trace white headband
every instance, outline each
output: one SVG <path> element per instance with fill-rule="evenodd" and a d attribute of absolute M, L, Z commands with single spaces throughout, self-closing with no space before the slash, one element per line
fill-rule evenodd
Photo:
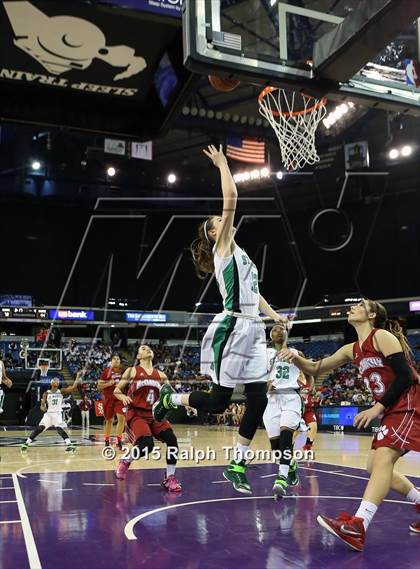
<path fill-rule="evenodd" d="M 205 223 L 204 224 L 204 234 L 207 241 L 211 246 L 211 242 L 208 237 L 207 232 L 207 224 L 209 220 L 207 219 Z"/>

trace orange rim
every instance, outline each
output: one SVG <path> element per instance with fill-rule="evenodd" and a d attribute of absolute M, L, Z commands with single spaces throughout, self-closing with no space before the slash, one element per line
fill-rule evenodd
<path fill-rule="evenodd" d="M 324 97 L 312 106 L 303 110 L 290 112 L 281 112 L 273 110 L 271 111 L 273 116 L 297 116 L 306 114 L 311 113 L 315 111 L 327 103 L 327 98 Z M 267 94 L 274 92 L 279 90 L 279 88 L 267 86 L 259 93 L 258 100 L 260 104 Z M 312 98 L 312 97 L 303 93 L 299 93 L 303 98 L 308 99 Z"/>

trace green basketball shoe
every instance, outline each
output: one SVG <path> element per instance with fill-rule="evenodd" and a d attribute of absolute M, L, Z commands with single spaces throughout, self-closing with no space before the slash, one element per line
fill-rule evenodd
<path fill-rule="evenodd" d="M 70 454 L 74 454 L 76 451 L 76 444 L 72 443 L 70 443 L 66 448 L 66 452 Z"/>
<path fill-rule="evenodd" d="M 20 449 L 21 453 L 26 453 L 28 449 L 29 446 L 26 442 L 24 443 L 20 446 Z"/>
<path fill-rule="evenodd" d="M 280 476 L 276 479 L 273 486 L 273 490 L 275 499 L 278 499 L 283 497 L 286 493 L 289 485 L 286 478 L 283 476 L 278 475 Z"/>
<path fill-rule="evenodd" d="M 290 464 L 289 471 L 287 479 L 288 484 L 291 486 L 296 486 L 299 484 L 298 465 L 297 461 L 293 459 L 292 460 Z"/>
<path fill-rule="evenodd" d="M 231 482 L 235 490 L 242 493 L 247 494 L 252 494 L 251 486 L 249 484 L 245 473 L 247 469 L 247 466 L 244 459 L 239 462 L 232 460 L 228 467 L 223 471 L 223 477 L 227 480 Z"/>
<path fill-rule="evenodd" d="M 170 395 L 175 393 L 170 384 L 164 383 L 161 388 L 159 399 L 155 402 L 152 408 L 152 411 L 154 419 L 159 422 L 163 421 L 166 415 L 169 410 L 177 408 L 177 405 L 171 403 L 170 399 Z"/>

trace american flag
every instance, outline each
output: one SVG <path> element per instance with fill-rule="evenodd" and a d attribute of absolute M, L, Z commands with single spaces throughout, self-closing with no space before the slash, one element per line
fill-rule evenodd
<path fill-rule="evenodd" d="M 261 164 L 265 164 L 265 141 L 259 142 L 258 140 L 250 138 L 231 137 L 227 139 L 227 146 L 226 153 L 227 157 L 243 162 L 250 163 Z"/>

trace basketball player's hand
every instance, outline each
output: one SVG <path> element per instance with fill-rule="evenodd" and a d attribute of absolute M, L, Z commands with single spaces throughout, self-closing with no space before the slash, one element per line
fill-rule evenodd
<path fill-rule="evenodd" d="M 13 383 L 9 378 L 5 378 L 4 377 L 3 382 L 8 388 L 11 388 L 13 384 Z"/>
<path fill-rule="evenodd" d="M 381 414 L 385 411 L 383 406 L 377 403 L 371 408 L 361 412 L 356 415 L 354 419 L 354 426 L 358 429 L 365 428 L 369 426 L 369 424 Z"/>
<path fill-rule="evenodd" d="M 295 320 L 295 314 L 289 314 L 287 317 L 286 324 L 286 328 L 288 332 L 292 329 L 293 323 L 294 318 Z"/>
<path fill-rule="evenodd" d="M 132 399 L 129 397 L 125 395 L 123 395 L 119 397 L 120 400 L 123 404 L 123 406 L 127 406 L 132 403 Z"/>
<path fill-rule="evenodd" d="M 286 362 L 293 363 L 294 359 L 296 358 L 296 354 L 294 354 L 291 350 L 287 349 L 282 349 L 279 354 L 279 359 Z"/>
<path fill-rule="evenodd" d="M 192 407 L 186 406 L 185 409 L 188 417 L 197 416 L 198 414 L 198 410 Z"/>
<path fill-rule="evenodd" d="M 210 145 L 209 144 L 208 149 L 209 150 L 203 149 L 204 154 L 210 158 L 215 166 L 219 168 L 220 168 L 225 165 L 227 165 L 227 161 L 225 156 L 223 152 L 222 145 L 219 146 L 219 150 L 218 151 L 214 145 Z"/>

